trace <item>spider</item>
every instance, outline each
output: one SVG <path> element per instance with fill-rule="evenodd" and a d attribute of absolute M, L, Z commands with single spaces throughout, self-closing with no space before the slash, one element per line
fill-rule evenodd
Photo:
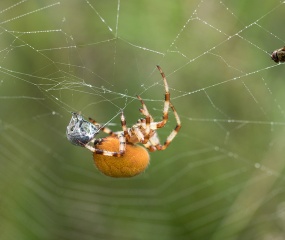
<path fill-rule="evenodd" d="M 84 147 L 94 153 L 94 160 L 96 155 L 101 155 L 115 158 L 127 156 L 126 151 L 131 151 L 136 152 L 134 146 L 135 144 L 140 143 L 151 152 L 158 150 L 165 150 L 176 136 L 181 127 L 181 123 L 180 118 L 170 100 L 170 96 L 169 89 L 165 75 L 160 67 L 158 65 L 157 67 L 163 79 L 165 91 L 165 98 L 163 112 L 163 116 L 161 121 L 155 122 L 153 118 L 149 113 L 147 108 L 140 96 L 136 96 L 141 103 L 142 107 L 139 111 L 144 115 L 144 118 L 140 118 L 132 127 L 128 128 L 126 122 L 123 112 L 121 114 L 121 121 L 122 131 L 113 132 L 111 129 L 101 125 L 91 118 L 89 118 L 89 122 L 84 119 L 79 113 L 72 113 L 72 117 L 66 132 L 67 137 L 70 142 L 75 145 Z M 163 144 L 161 144 L 156 131 L 159 128 L 164 127 L 168 120 L 168 114 L 169 106 L 172 110 L 176 120 L 176 125 Z M 101 131 L 109 135 L 109 137 L 96 139 L 96 135 Z M 112 147 L 108 146 L 108 150 L 103 148 L 110 140 Z M 118 146 L 118 150 L 113 149 L 114 144 Z M 89 143 L 94 143 L 94 146 L 93 146 Z M 141 149 L 139 151 L 144 154 Z"/>

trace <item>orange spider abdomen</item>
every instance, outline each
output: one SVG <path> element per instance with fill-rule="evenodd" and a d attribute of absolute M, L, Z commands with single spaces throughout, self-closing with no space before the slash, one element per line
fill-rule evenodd
<path fill-rule="evenodd" d="M 126 149 L 124 155 L 121 157 L 107 156 L 99 154 L 93 153 L 93 159 L 95 164 L 100 171 L 104 174 L 111 177 L 122 178 L 132 177 L 138 175 L 146 169 L 149 164 L 150 157 L 148 151 L 144 147 L 137 145 L 130 144 L 126 144 Z M 100 149 L 115 152 L 119 150 L 119 142 L 118 138 L 114 137 L 108 136 L 100 143 L 95 145 L 96 149 Z"/>

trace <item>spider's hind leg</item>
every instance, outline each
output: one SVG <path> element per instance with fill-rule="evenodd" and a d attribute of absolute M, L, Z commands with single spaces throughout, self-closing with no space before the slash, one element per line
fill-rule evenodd
<path fill-rule="evenodd" d="M 177 112 L 176 111 L 174 106 L 170 103 L 170 106 L 174 114 L 176 121 L 176 125 L 175 127 L 166 139 L 163 145 L 162 145 L 158 142 L 157 141 L 158 138 L 150 139 L 151 140 L 154 142 L 156 142 L 156 144 L 154 144 L 150 141 L 154 146 L 156 149 L 157 150 L 165 150 L 169 145 L 175 137 L 179 131 L 181 127 L 181 123 L 180 118 Z"/>
<path fill-rule="evenodd" d="M 168 112 L 170 104 L 170 94 L 168 85 L 165 74 L 164 73 L 160 67 L 160 66 L 157 65 L 157 67 L 163 79 L 165 90 L 165 96 L 163 112 L 163 116 L 162 121 L 158 122 L 157 124 L 157 128 L 161 128 L 162 127 L 167 123 L 168 119 Z"/>

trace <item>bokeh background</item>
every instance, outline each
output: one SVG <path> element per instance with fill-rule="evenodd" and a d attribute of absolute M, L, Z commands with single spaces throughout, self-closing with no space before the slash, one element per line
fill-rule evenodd
<path fill-rule="evenodd" d="M 284 239 L 285 233 L 284 169 L 285 139 L 285 97 L 284 64 L 276 64 L 270 58 L 271 51 L 285 46 L 284 17 L 285 6 L 283 1 L 197 1 L 127 1 L 77 0 L 11 1 L 3 0 L 0 5 L 0 239 L 13 239 L 191 239 Z M 167 77 L 171 92 L 172 102 L 180 115 L 183 125 L 181 131 L 166 151 L 151 153 L 151 163 L 147 170 L 139 176 L 127 179 L 116 179 L 105 176 L 97 170 L 93 163 L 92 154 L 85 149 L 71 145 L 64 136 L 72 111 L 80 112 L 86 117 L 90 116 L 102 123 L 109 122 L 109 128 L 120 130 L 119 113 L 123 108 L 129 127 L 140 117 L 137 93 L 143 98 L 155 120 L 161 119 L 163 104 L 163 82 L 156 68 L 157 63 L 161 66 Z M 170 112 L 169 124 L 158 131 L 162 142 L 175 126 L 175 119 Z"/>

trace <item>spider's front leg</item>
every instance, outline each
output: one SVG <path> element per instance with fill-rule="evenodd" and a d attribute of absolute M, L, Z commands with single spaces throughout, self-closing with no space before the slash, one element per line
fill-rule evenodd
<path fill-rule="evenodd" d="M 90 145 L 88 143 L 83 146 L 92 152 L 93 152 L 97 154 L 108 156 L 120 157 L 124 155 L 125 153 L 126 145 L 126 141 L 124 135 L 122 134 L 124 133 L 120 134 L 118 138 L 119 142 L 119 150 L 118 152 L 106 151 L 108 150 L 97 149 L 97 148 Z M 94 142 L 94 146 L 101 143 L 102 142 L 106 140 L 104 139 L 96 139 Z"/>

